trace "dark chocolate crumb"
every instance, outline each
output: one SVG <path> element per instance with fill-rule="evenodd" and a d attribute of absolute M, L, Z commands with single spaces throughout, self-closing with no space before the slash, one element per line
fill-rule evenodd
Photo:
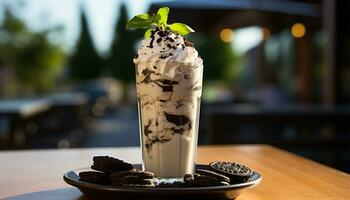
<path fill-rule="evenodd" d="M 155 72 L 154 71 L 150 70 L 147 68 L 143 70 L 142 73 L 144 76 L 148 75 Z"/>
<path fill-rule="evenodd" d="M 176 81 L 175 81 L 164 79 L 159 79 L 161 80 L 158 80 L 157 79 L 156 84 L 163 89 L 163 92 L 173 92 L 173 85 L 180 84 Z"/>
<path fill-rule="evenodd" d="M 188 123 L 190 123 L 190 119 L 187 116 L 183 115 L 176 115 L 168 113 L 165 112 L 165 114 L 166 120 L 178 126 L 180 126 L 184 125 Z"/>
<path fill-rule="evenodd" d="M 155 38 L 154 33 L 155 35 L 155 30 L 151 31 L 151 37 L 150 35 L 151 39 L 149 46 L 146 47 L 153 48 L 153 43 Z"/>
<path fill-rule="evenodd" d="M 148 75 L 140 82 L 143 83 L 147 84 L 151 82 L 152 82 L 150 78 L 150 75 Z"/>
<path fill-rule="evenodd" d="M 142 83 L 149 84 L 147 83 L 152 82 L 151 78 L 150 77 L 151 74 L 155 72 L 147 69 L 144 69 L 142 72 L 142 74 L 146 76 L 141 82 Z"/>
<path fill-rule="evenodd" d="M 154 133 L 150 130 L 149 129 L 149 128 L 152 122 L 152 120 L 149 120 L 148 124 L 144 126 L 144 135 L 147 136 L 152 133 Z"/>
<path fill-rule="evenodd" d="M 164 37 L 170 34 L 171 32 L 168 30 L 161 30 L 157 32 L 160 37 Z"/>
<path fill-rule="evenodd" d="M 169 55 L 162 55 L 158 58 L 162 59 L 166 59 L 168 57 L 173 56 L 172 52 L 171 54 L 170 52 Z"/>
<path fill-rule="evenodd" d="M 161 86 L 163 90 L 163 92 L 173 92 L 173 86 Z"/>
<path fill-rule="evenodd" d="M 146 147 L 148 151 L 150 151 L 153 145 L 153 144 L 158 143 L 166 143 L 170 141 L 172 139 L 165 136 L 159 136 L 161 137 L 157 137 L 153 139 L 152 137 L 152 139 L 148 137 L 147 136 L 147 140 L 145 146 Z"/>
<path fill-rule="evenodd" d="M 178 81 L 174 81 L 166 79 L 161 79 L 157 81 L 165 85 L 175 85 L 180 83 Z"/>

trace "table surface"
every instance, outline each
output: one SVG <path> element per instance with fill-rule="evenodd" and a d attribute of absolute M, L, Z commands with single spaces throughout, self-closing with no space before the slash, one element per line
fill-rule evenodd
<path fill-rule="evenodd" d="M 226 146 L 199 146 L 197 163 L 208 163 L 214 160 L 234 161 L 244 164 L 261 173 L 263 177 L 262 183 L 256 187 L 245 191 L 237 200 L 286 200 L 290 199 L 307 200 L 314 199 L 341 200 L 349 199 L 350 193 L 350 175 L 325 166 L 268 145 L 228 145 Z M 90 166 L 94 155 L 111 155 L 133 163 L 141 163 L 141 153 L 139 148 L 135 147 L 129 147 L 127 148 L 94 148 L 82 149 L 48 150 L 14 151 L 6 151 L 0 152 L 0 198 L 11 197 L 10 199 L 40 199 L 39 195 L 45 196 L 45 190 L 53 190 L 52 194 L 58 198 L 63 199 L 86 199 L 76 189 L 65 184 L 62 178 L 63 173 L 72 169 Z M 71 196 L 68 198 L 64 197 L 68 192 Z M 13 197 L 17 195 L 22 195 L 18 197 Z"/>

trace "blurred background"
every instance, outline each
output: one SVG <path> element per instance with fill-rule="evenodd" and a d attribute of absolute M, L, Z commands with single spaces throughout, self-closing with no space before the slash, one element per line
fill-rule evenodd
<path fill-rule="evenodd" d="M 350 8 L 350 1 L 330 0 L 179 0 L 172 1 L 132 0 L 128 1 L 110 0 L 99 1 L 87 0 L 0 0 L 0 150 L 58 148 L 138 146 L 139 140 L 133 58 L 143 36 L 143 31 L 125 30 L 126 21 L 136 14 L 146 12 L 155 12 L 159 7 L 166 6 L 171 7 L 169 22 L 185 22 L 197 31 L 189 37 L 204 60 L 204 81 L 199 139 L 199 144 L 271 144 L 344 171 L 350 172 L 350 19 L 347 13 Z"/>

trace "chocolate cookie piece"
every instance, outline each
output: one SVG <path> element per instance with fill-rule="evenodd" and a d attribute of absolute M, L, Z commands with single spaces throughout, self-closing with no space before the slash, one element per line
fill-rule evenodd
<path fill-rule="evenodd" d="M 216 179 L 219 181 L 227 182 L 230 183 L 230 178 L 226 176 L 215 172 L 210 170 L 198 169 L 197 168 L 196 173 L 202 176 L 206 176 L 211 178 Z"/>
<path fill-rule="evenodd" d="M 209 165 L 213 171 L 224 175 L 229 177 L 230 179 L 230 183 L 240 183 L 248 181 L 252 174 L 252 170 L 248 167 L 237 163 L 231 162 L 222 162 L 216 161 L 209 164 Z"/>
<path fill-rule="evenodd" d="M 153 177 L 154 179 L 154 175 L 152 172 L 135 170 L 130 170 L 132 171 L 127 171 L 112 173 L 110 176 L 111 180 L 111 184 L 115 186 L 119 186 L 138 187 L 155 187 L 154 182 Z"/>
<path fill-rule="evenodd" d="M 185 174 L 183 180 L 185 184 L 189 186 L 194 185 L 193 180 L 194 182 L 194 176 L 191 174 Z"/>
<path fill-rule="evenodd" d="M 114 181 L 112 180 L 111 184 L 112 186 L 123 187 L 155 187 L 154 181 L 150 179 L 145 179 L 143 180 L 134 181 L 126 180 L 120 181 L 122 180 Z"/>
<path fill-rule="evenodd" d="M 178 126 L 182 126 L 188 123 L 192 123 L 191 122 L 190 118 L 184 115 L 178 115 L 167 113 L 165 111 L 165 116 L 167 121 L 174 124 Z"/>
<path fill-rule="evenodd" d="M 226 186 L 230 184 L 227 182 L 212 178 L 208 176 L 197 174 L 192 175 L 190 174 L 186 174 L 184 177 L 184 182 L 190 187 L 203 187 L 220 186 Z"/>
<path fill-rule="evenodd" d="M 116 172 L 125 171 L 133 169 L 133 166 L 130 164 L 116 158 L 111 157 L 107 156 L 96 156 L 92 158 L 94 162 L 92 166 L 90 167 L 93 169 L 107 173 L 111 173 Z"/>
<path fill-rule="evenodd" d="M 111 179 L 111 185 L 117 186 L 132 185 L 149 185 L 154 184 L 154 181 L 151 179 L 144 179 L 128 178 L 122 178 L 120 179 Z"/>
<path fill-rule="evenodd" d="M 111 179 L 115 179 L 127 177 L 135 177 L 141 179 L 150 179 L 154 178 L 154 173 L 146 171 L 142 171 L 134 169 L 134 170 L 118 172 L 113 173 L 109 176 L 111 176 Z"/>
<path fill-rule="evenodd" d="M 185 174 L 183 180 L 186 186 L 189 187 L 194 187 L 196 186 L 194 182 L 194 175 L 192 174 Z"/>
<path fill-rule="evenodd" d="M 224 181 L 220 181 L 216 179 L 211 178 L 211 177 L 199 175 L 200 176 L 194 176 L 194 184 L 197 186 L 202 187 L 219 186 L 225 186 L 229 185 L 229 183 Z"/>
<path fill-rule="evenodd" d="M 110 185 L 110 180 L 109 175 L 106 174 L 102 172 L 90 171 L 79 172 L 79 180 L 85 182 L 97 184 L 108 185 Z"/>

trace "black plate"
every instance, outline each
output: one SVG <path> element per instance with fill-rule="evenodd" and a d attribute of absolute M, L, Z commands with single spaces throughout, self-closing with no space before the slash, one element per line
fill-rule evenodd
<path fill-rule="evenodd" d="M 257 172 L 253 171 L 253 175 L 248 182 L 226 186 L 201 187 L 181 188 L 138 188 L 120 187 L 101 185 L 95 184 L 79 181 L 79 172 L 84 171 L 88 171 L 92 169 L 88 168 L 82 168 L 65 173 L 63 177 L 65 182 L 71 185 L 76 187 L 83 193 L 89 197 L 96 199 L 140 199 L 145 200 L 150 199 L 154 200 L 177 199 L 216 199 L 214 200 L 223 199 L 234 199 L 246 189 L 255 186 L 260 183 L 262 179 L 261 175 Z M 205 169 L 208 165 L 197 165 L 196 168 Z M 141 165 L 134 165 L 135 168 L 141 169 Z"/>

